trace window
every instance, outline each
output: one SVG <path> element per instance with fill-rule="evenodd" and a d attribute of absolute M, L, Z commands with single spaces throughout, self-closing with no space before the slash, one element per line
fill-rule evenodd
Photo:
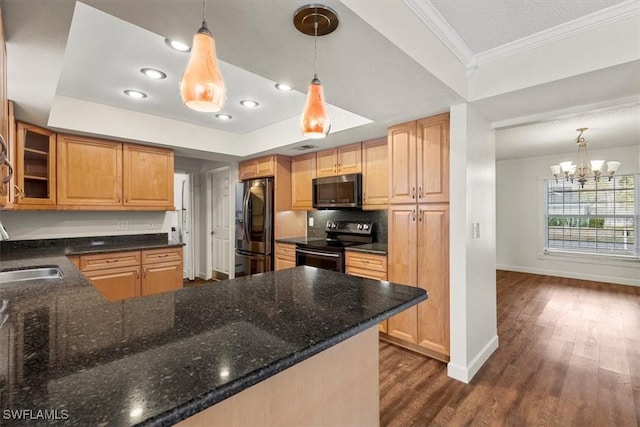
<path fill-rule="evenodd" d="M 565 180 L 545 180 L 546 198 L 545 221 L 546 226 L 545 245 L 545 253 L 560 252 L 603 255 L 639 259 L 639 237 L 638 224 L 640 199 L 635 183 L 640 181 L 640 175 L 619 175 L 609 181 L 606 177 L 598 181 L 590 180 L 581 189 L 577 182 L 572 183 Z"/>

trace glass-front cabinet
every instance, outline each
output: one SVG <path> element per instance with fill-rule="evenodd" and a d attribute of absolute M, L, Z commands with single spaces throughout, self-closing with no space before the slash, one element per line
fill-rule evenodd
<path fill-rule="evenodd" d="M 16 203 L 20 205 L 37 207 L 38 206 L 46 207 L 56 204 L 56 145 L 56 136 L 54 132 L 25 123 L 17 122 L 17 158 Z"/>

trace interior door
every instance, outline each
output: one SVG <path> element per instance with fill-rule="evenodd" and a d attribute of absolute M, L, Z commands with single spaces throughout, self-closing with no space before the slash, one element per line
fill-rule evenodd
<path fill-rule="evenodd" d="M 229 172 L 228 168 L 223 168 L 215 171 L 210 174 L 211 186 L 211 198 L 212 202 L 211 217 L 212 266 L 213 276 L 225 275 L 228 277 L 230 269 L 230 251 L 229 228 L 230 224 L 229 209 Z"/>

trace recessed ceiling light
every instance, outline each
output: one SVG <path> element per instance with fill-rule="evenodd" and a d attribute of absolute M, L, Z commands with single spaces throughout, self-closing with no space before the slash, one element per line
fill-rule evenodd
<path fill-rule="evenodd" d="M 228 120 L 232 119 L 232 116 L 227 114 L 219 113 L 214 116 L 220 120 Z"/>
<path fill-rule="evenodd" d="M 275 88 L 282 91 L 288 91 L 292 90 L 291 86 L 288 85 L 284 83 L 276 83 Z"/>
<path fill-rule="evenodd" d="M 146 98 L 147 96 L 148 95 L 140 91 L 134 90 L 124 90 L 124 93 L 129 96 L 133 98 L 140 99 Z"/>
<path fill-rule="evenodd" d="M 175 50 L 182 52 L 186 52 L 190 51 L 190 47 L 184 43 L 166 38 L 165 39 L 165 43 L 170 47 Z"/>
<path fill-rule="evenodd" d="M 239 103 L 243 106 L 247 108 L 254 108 L 259 106 L 259 104 L 257 101 L 253 100 L 243 100 Z"/>
<path fill-rule="evenodd" d="M 152 79 L 164 79 L 168 76 L 163 72 L 159 70 L 151 68 L 143 68 L 139 70 L 142 73 L 146 76 Z"/>

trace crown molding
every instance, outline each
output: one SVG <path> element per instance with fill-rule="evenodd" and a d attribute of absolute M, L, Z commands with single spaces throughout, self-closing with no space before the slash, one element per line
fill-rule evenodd
<path fill-rule="evenodd" d="M 426 25 L 455 56 L 467 67 L 475 62 L 475 55 L 452 27 L 433 5 L 430 1 L 403 0 L 404 4 Z"/>
<path fill-rule="evenodd" d="M 534 49 L 609 24 L 614 23 L 633 16 L 640 15 L 640 0 L 628 0 L 562 24 L 480 53 L 474 54 L 471 50 L 429 0 L 403 0 L 404 4 L 414 13 L 467 68 L 467 72 L 470 77 L 480 66 Z"/>
<path fill-rule="evenodd" d="M 480 53 L 476 55 L 476 61 L 479 66 L 525 52 L 545 45 L 550 44 L 575 35 L 595 29 L 608 24 L 614 23 L 633 16 L 640 15 L 640 0 L 628 0 L 548 29 Z"/>

